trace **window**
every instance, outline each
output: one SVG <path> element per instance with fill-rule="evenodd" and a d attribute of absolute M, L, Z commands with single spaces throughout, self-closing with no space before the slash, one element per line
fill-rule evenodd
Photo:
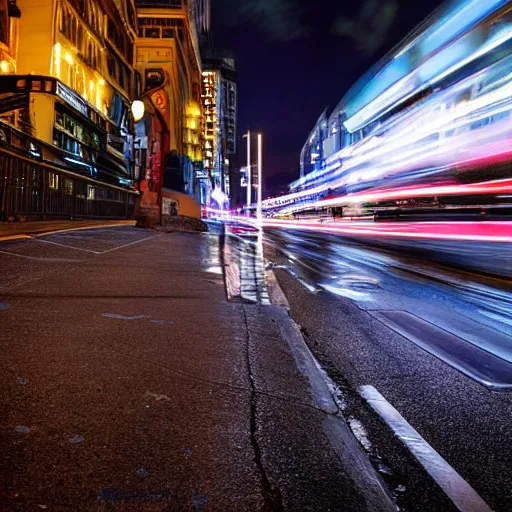
<path fill-rule="evenodd" d="M 107 65 L 109 74 L 112 78 L 116 79 L 116 62 L 114 57 L 112 54 L 108 54 L 107 59 Z"/>
<path fill-rule="evenodd" d="M 490 119 L 490 123 L 497 123 L 507 119 L 510 117 L 510 111 L 506 111 L 493 115 Z"/>
<path fill-rule="evenodd" d="M 91 3 L 89 13 L 89 22 L 91 26 L 95 29 L 96 29 L 97 24 L 96 19 L 96 15 L 95 8 Z"/>
<path fill-rule="evenodd" d="M 81 24 L 80 23 L 78 27 L 77 38 L 77 43 L 76 45 L 78 50 L 82 55 L 84 51 L 83 48 L 84 32 Z"/>
<path fill-rule="evenodd" d="M 126 6 L 127 8 L 128 19 L 130 24 L 132 28 L 134 28 L 136 24 L 136 21 L 135 12 L 130 2 L 131 1 L 128 1 Z"/>
<path fill-rule="evenodd" d="M 31 173 L 31 175 L 32 185 L 37 187 L 38 186 L 40 185 L 40 178 L 41 180 L 40 174 L 40 170 L 36 168 L 32 168 Z"/>
<path fill-rule="evenodd" d="M 67 32 L 68 22 L 67 9 L 64 7 L 63 6 L 61 12 L 60 27 L 60 31 L 64 34 L 68 33 Z"/>
<path fill-rule="evenodd" d="M 56 174 L 52 172 L 49 172 L 49 188 L 54 190 L 58 190 L 59 188 L 59 183 L 60 179 L 59 175 Z"/>
<path fill-rule="evenodd" d="M 89 185 L 87 187 L 87 199 L 90 200 L 94 200 L 96 196 L 95 191 L 96 193 L 96 189 L 93 186 Z"/>
<path fill-rule="evenodd" d="M 125 73 L 124 66 L 120 66 L 119 73 L 118 82 L 120 86 L 124 89 L 125 87 Z"/>
<path fill-rule="evenodd" d="M 9 10 L 6 1 L 0 3 L 0 41 L 5 44 L 9 46 Z"/>
<path fill-rule="evenodd" d="M 73 193 L 73 181 L 70 179 L 64 179 L 64 193 L 68 195 L 72 195 Z"/>
<path fill-rule="evenodd" d="M 147 27 L 145 31 L 145 37 L 148 38 L 160 38 L 160 28 L 158 27 Z"/>
<path fill-rule="evenodd" d="M 70 29 L 70 40 L 74 43 L 76 44 L 77 40 L 78 23 L 74 16 L 73 16 L 71 20 Z"/>

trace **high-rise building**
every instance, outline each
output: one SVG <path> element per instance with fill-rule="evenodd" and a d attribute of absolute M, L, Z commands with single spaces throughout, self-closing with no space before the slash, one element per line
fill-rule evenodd
<path fill-rule="evenodd" d="M 243 137 L 245 144 L 245 153 L 243 158 L 244 164 L 239 171 L 239 182 L 240 190 L 237 195 L 237 206 L 248 205 L 253 205 L 257 202 L 258 188 L 258 133 L 249 130 Z"/>
<path fill-rule="evenodd" d="M 125 216 L 132 211 L 136 195 L 132 187 L 132 160 L 131 149 L 134 123 L 130 111 L 132 102 L 139 94 L 140 85 L 134 72 L 133 63 L 136 16 L 133 0 L 40 0 L 36 2 L 28 0 L 9 1 L 1 0 L 0 16 L 1 61 L 0 90 L 1 97 L 0 146 L 3 139 L 16 154 L 3 150 L 0 163 L 2 206 L 4 216 L 36 215 Z"/>
<path fill-rule="evenodd" d="M 237 129 L 237 78 L 234 55 L 225 50 L 221 51 L 214 49 L 211 39 L 202 45 L 203 77 L 202 97 L 205 119 L 205 169 L 210 177 L 215 194 L 217 203 L 228 203 L 231 196 L 233 187 L 236 186 L 234 176 L 234 157 L 236 153 Z"/>

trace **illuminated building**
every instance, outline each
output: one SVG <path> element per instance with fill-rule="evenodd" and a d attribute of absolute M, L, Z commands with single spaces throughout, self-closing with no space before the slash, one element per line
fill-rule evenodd
<path fill-rule="evenodd" d="M 306 142 L 302 149 L 300 159 L 300 173 L 301 177 L 312 172 L 316 169 L 322 168 L 324 161 L 324 141 L 328 138 L 327 121 L 327 111 L 325 110 L 320 116 L 310 133 Z"/>
<path fill-rule="evenodd" d="M 3 129 L 12 140 L 10 145 L 26 156 L 39 159 L 38 171 L 27 188 L 28 177 L 10 175 L 11 195 L 20 194 L 22 207 L 13 199 L 13 213 L 40 215 L 125 216 L 132 211 L 136 194 L 132 187 L 132 146 L 133 124 L 130 111 L 131 102 L 139 95 L 139 84 L 133 68 L 135 29 L 135 8 L 133 0 L 41 0 L 35 3 L 29 0 L 17 0 L 21 16 L 16 24 L 11 24 L 10 43 L 12 61 L 4 57 L 0 63 L 0 91 L 4 100 L 2 108 Z M 24 173 L 30 173 L 30 164 L 23 158 Z M 12 154 L 8 159 L 11 165 L 15 158 Z M 19 180 L 25 183 L 20 193 Z"/>
<path fill-rule="evenodd" d="M 204 1 L 160 0 L 138 0 L 136 51 L 135 65 L 142 78 L 145 102 L 153 104 L 159 115 L 148 122 L 154 128 L 142 127 L 139 136 L 148 137 L 145 176 L 146 183 L 160 183 L 156 187 L 164 188 L 174 192 L 178 203 L 188 201 L 181 194 L 193 197 L 202 204 L 207 203 L 208 187 L 204 188 L 205 176 L 203 169 L 203 121 L 201 101 L 201 61 L 199 53 L 198 32 L 205 30 L 209 22 L 209 3 Z M 158 198 L 147 195 L 151 203 L 159 202 Z M 151 207 L 146 200 L 146 209 Z"/>
<path fill-rule="evenodd" d="M 18 46 L 18 40 L 19 22 L 21 14 L 20 10 L 16 4 L 16 1 L 0 0 L 0 74 L 12 73 L 16 72 L 16 62 Z"/>
<path fill-rule="evenodd" d="M 258 174 L 258 133 L 250 131 L 243 136 L 246 143 L 245 161 L 246 165 L 240 169 L 240 183 L 241 191 L 238 204 L 245 205 L 249 202 L 249 204 L 255 204 L 257 200 Z M 249 173 L 247 163 L 249 160 L 250 164 Z M 246 187 L 250 187 L 248 192 Z"/>
<path fill-rule="evenodd" d="M 214 188 L 220 188 L 221 192 L 229 198 L 232 194 L 232 188 L 238 186 L 239 177 L 235 178 L 233 162 L 236 153 L 237 121 L 237 77 L 235 69 L 235 61 L 232 55 L 225 51 L 220 52 L 213 49 L 210 41 L 208 44 L 204 44 L 201 52 L 203 61 L 202 86 L 202 96 L 205 119 L 205 169 L 210 177 Z"/>
<path fill-rule="evenodd" d="M 504 182 L 512 176 L 509 126 L 512 113 L 512 5 L 504 0 L 461 0 L 446 3 L 363 76 L 344 96 L 334 110 L 321 114 L 301 152 L 301 177 L 290 185 L 290 194 L 265 202 L 267 210 L 277 209 L 283 215 L 330 208 L 375 215 L 402 205 L 456 206 L 494 204 L 500 206 L 510 206 Z M 490 183 L 495 185 L 493 195 L 488 194 Z"/>

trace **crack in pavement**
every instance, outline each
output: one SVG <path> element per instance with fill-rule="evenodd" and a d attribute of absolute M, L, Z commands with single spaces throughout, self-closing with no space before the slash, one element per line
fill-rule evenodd
<path fill-rule="evenodd" d="M 263 465 L 261 454 L 261 449 L 257 439 L 257 435 L 258 427 L 256 418 L 257 406 L 257 393 L 254 381 L 250 359 L 250 334 L 245 307 L 242 307 L 246 338 L 246 358 L 247 368 L 250 386 L 250 437 L 254 452 L 254 460 L 260 474 L 260 478 L 264 503 L 263 511 L 274 511 L 279 512 L 284 510 L 281 493 L 278 488 L 274 488 L 270 482 Z"/>

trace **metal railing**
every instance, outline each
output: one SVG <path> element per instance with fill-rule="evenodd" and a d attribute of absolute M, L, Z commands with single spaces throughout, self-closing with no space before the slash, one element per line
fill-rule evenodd
<path fill-rule="evenodd" d="M 43 162 L 37 162 L 23 156 L 15 154 L 4 148 L 0 148 L 0 220 L 19 220 L 23 218 L 31 218 L 38 219 L 55 217 L 104 218 L 131 218 L 134 212 L 136 193 L 122 188 L 113 186 L 68 172 Z"/>

